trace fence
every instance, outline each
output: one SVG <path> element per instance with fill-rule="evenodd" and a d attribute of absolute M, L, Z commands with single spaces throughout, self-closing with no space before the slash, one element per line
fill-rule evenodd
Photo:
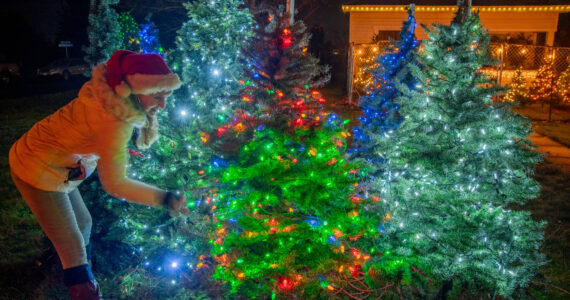
<path fill-rule="evenodd" d="M 570 48 L 538 46 L 530 45 L 502 44 L 490 44 L 490 53 L 498 60 L 498 64 L 490 67 L 484 68 L 484 72 L 492 75 L 496 79 L 497 83 L 503 86 L 510 84 L 518 67 L 522 66 L 523 73 L 528 85 L 535 77 L 539 68 L 553 59 L 554 68 L 558 74 L 564 71 L 570 63 Z M 351 45 L 349 53 L 348 75 L 347 86 L 349 97 L 349 102 L 352 102 L 353 95 L 357 97 L 362 94 L 367 86 L 371 85 L 372 81 L 372 76 L 367 70 L 374 66 L 375 59 L 385 48 L 390 46 L 388 41 L 383 41 L 378 44 L 363 44 Z"/>

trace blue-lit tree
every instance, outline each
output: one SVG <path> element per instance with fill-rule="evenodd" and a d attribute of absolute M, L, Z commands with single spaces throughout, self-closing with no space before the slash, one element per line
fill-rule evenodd
<path fill-rule="evenodd" d="M 140 46 L 141 52 L 145 54 L 148 53 L 156 53 L 164 57 L 164 51 L 160 44 L 159 37 L 159 31 L 153 22 L 147 19 L 145 23 L 140 26 L 139 36 Z"/>
<path fill-rule="evenodd" d="M 417 53 L 418 43 L 414 35 L 416 26 L 413 6 L 408 10 L 408 20 L 404 22 L 400 34 L 400 39 L 386 49 L 384 54 L 378 56 L 376 60 L 377 67 L 370 70 L 373 76 L 373 85 L 367 88 L 367 93 L 360 98 L 359 106 L 362 108 L 363 116 L 359 117 L 360 126 L 353 128 L 355 148 L 351 150 L 356 157 L 361 157 L 371 162 L 375 170 L 379 167 L 380 160 L 376 159 L 375 150 L 378 139 L 384 138 L 384 132 L 396 130 L 402 121 L 402 117 L 398 111 L 400 107 L 396 100 L 403 94 L 397 86 L 402 85 L 409 89 L 413 89 L 417 82 L 409 69 L 418 67 Z"/>

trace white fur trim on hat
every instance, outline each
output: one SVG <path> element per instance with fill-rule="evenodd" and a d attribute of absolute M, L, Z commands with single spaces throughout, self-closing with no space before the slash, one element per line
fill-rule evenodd
<path fill-rule="evenodd" d="M 126 78 L 127 81 L 133 94 L 151 94 L 164 91 L 171 91 L 176 89 L 180 87 L 181 83 L 179 77 L 173 73 L 168 74 L 160 74 L 156 75 L 142 74 L 137 74 L 127 75 Z"/>

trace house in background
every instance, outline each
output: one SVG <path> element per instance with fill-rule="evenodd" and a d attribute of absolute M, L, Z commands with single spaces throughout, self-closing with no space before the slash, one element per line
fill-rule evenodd
<path fill-rule="evenodd" d="M 552 46 L 557 29 L 559 14 L 570 12 L 570 4 L 568 0 L 566 5 L 528 5 L 528 3 L 546 3 L 550 1 L 479 1 L 473 0 L 472 11 L 479 11 L 482 25 L 489 30 L 491 35 L 497 37 L 517 36 L 522 35 L 528 36 L 534 45 Z M 393 38 L 397 37 L 403 21 L 407 19 L 406 9 L 409 5 L 386 5 L 387 1 L 354 1 L 358 3 L 370 3 L 358 5 L 354 4 L 341 6 L 344 12 L 349 14 L 349 42 L 355 44 L 370 43 L 373 36 L 378 34 Z M 448 24 L 453 17 L 457 8 L 451 0 L 449 5 L 422 5 L 422 3 L 432 3 L 437 1 L 416 1 L 416 20 L 418 24 L 430 25 L 435 23 Z M 418 39 L 425 39 L 426 35 L 422 27 L 418 26 L 416 33 Z M 503 5 L 500 3 L 515 3 L 517 2 L 521 4 Z M 491 5 L 478 5 L 478 3 L 495 3 Z M 397 3 L 402 3 L 402 1 L 391 1 Z"/>
<path fill-rule="evenodd" d="M 513 69 L 520 64 L 530 71 L 527 77 L 531 77 L 540 64 L 544 64 L 544 59 L 559 57 L 560 68 L 565 68 L 568 63 L 566 58 L 570 56 L 570 49 L 564 53 L 560 51 L 554 52 L 553 48 L 536 46 L 552 46 L 558 26 L 559 14 L 570 12 L 570 1 L 544 1 L 522 0 L 517 1 L 501 0 L 494 1 L 473 0 L 472 11 L 479 11 L 482 24 L 490 33 L 493 44 L 491 48 L 494 55 L 506 64 L 502 66 L 498 82 L 507 85 L 510 81 L 511 74 L 502 74 L 503 69 Z M 364 73 L 363 66 L 369 65 L 374 56 L 381 50 L 382 44 L 378 45 L 379 40 L 397 39 L 403 21 L 407 19 L 407 13 L 408 3 L 415 3 L 415 15 L 417 23 L 429 26 L 433 24 L 449 24 L 457 9 L 455 1 L 433 1 L 419 0 L 417 1 L 352 1 L 350 5 L 343 5 L 342 10 L 349 15 L 349 42 L 351 46 L 349 53 L 349 68 L 348 85 L 351 92 L 353 84 L 357 86 L 366 86 L 367 82 L 366 78 L 360 78 Z M 427 38 L 423 28 L 419 25 L 416 30 L 416 36 L 420 41 Z M 433 5 L 434 2 L 439 3 L 449 3 L 445 5 Z M 504 46 L 516 43 L 520 46 Z"/>

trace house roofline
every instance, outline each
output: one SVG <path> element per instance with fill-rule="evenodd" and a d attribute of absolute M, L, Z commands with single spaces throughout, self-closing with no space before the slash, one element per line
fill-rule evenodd
<path fill-rule="evenodd" d="M 546 12 L 563 13 L 570 12 L 570 5 L 521 5 L 513 6 L 502 5 L 498 6 L 472 6 L 472 11 L 477 11 L 495 13 L 514 13 L 521 12 L 542 13 Z M 342 9 L 344 13 L 357 12 L 405 12 L 410 5 L 342 5 Z M 445 5 L 439 5 L 435 6 L 427 5 L 415 5 L 415 12 L 454 12 L 457 10 L 457 6 Z"/>

